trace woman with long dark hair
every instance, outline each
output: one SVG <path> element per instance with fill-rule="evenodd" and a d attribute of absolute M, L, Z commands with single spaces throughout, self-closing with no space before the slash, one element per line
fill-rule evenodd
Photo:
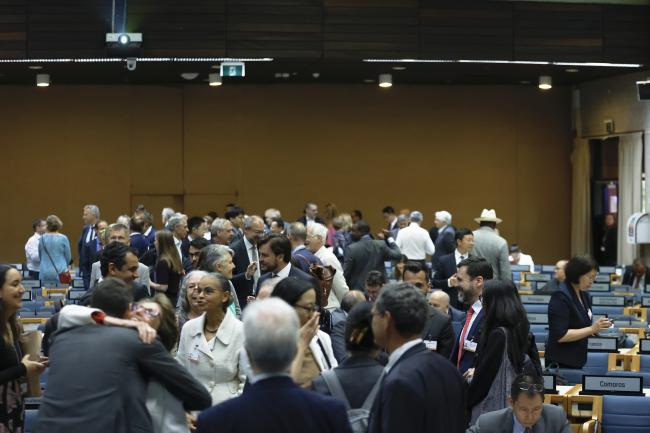
<path fill-rule="evenodd" d="M 483 413 L 507 407 L 507 398 L 511 383 L 517 373 L 521 372 L 526 364 L 531 343 L 529 322 L 515 285 L 510 280 L 489 280 L 484 284 L 482 303 L 485 311 L 477 353 L 476 366 L 468 391 L 468 408 L 471 412 L 471 424 Z"/>
<path fill-rule="evenodd" d="M 10 433 L 23 431 L 24 415 L 24 402 L 20 384 L 25 382 L 27 376 L 40 375 L 46 366 L 42 363 L 28 360 L 28 355 L 23 356 L 19 343 L 20 329 L 15 315 L 22 305 L 22 295 L 25 290 L 22 284 L 22 278 L 20 272 L 10 266 L 2 264 L 0 268 L 0 332 L 2 336 L 0 340 L 0 431 Z"/>
<path fill-rule="evenodd" d="M 167 231 L 157 231 L 155 237 L 155 247 L 158 255 L 155 267 L 154 279 L 151 283 L 151 288 L 159 292 L 163 292 L 170 300 L 172 305 L 176 305 L 179 291 L 180 281 L 184 273 L 182 264 L 182 260 L 174 243 L 173 235 Z"/>

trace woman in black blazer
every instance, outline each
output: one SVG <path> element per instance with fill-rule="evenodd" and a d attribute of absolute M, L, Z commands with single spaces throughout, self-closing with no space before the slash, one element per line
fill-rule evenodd
<path fill-rule="evenodd" d="M 372 319 L 372 302 L 363 302 L 354 306 L 350 311 L 346 322 L 345 333 L 346 348 L 350 355 L 337 367 L 332 370 L 338 379 L 348 401 L 351 409 L 361 408 L 364 402 L 382 373 L 384 367 L 375 359 L 379 351 L 375 344 L 371 325 Z M 312 381 L 312 390 L 325 395 L 335 395 L 327 384 L 321 375 Z"/>
<path fill-rule="evenodd" d="M 611 321 L 607 318 L 602 318 L 592 324 L 591 298 L 587 292 L 597 276 L 598 264 L 590 256 L 576 256 L 568 262 L 565 269 L 566 277 L 565 281 L 560 284 L 559 290 L 553 293 L 548 308 L 549 333 L 546 345 L 545 358 L 545 364 L 557 363 L 561 368 L 582 368 L 587 361 L 587 338 L 611 326 Z"/>

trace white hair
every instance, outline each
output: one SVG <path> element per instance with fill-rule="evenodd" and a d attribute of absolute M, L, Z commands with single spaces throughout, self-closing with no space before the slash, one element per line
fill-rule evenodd
<path fill-rule="evenodd" d="M 173 231 L 177 225 L 181 224 L 183 223 L 185 219 L 182 214 L 173 214 L 168 220 L 166 226 L 167 230 Z"/>
<path fill-rule="evenodd" d="M 163 226 L 166 225 L 167 221 L 175 214 L 175 211 L 171 208 L 165 207 L 167 208 L 163 208 L 162 213 L 162 220 Z"/>
<path fill-rule="evenodd" d="M 246 229 L 250 229 L 255 222 L 260 222 L 264 225 L 264 220 L 260 217 L 256 215 L 251 215 L 253 216 L 246 216 L 243 223 L 243 228 Z"/>
<path fill-rule="evenodd" d="M 414 222 L 419 223 L 423 221 L 423 214 L 419 211 L 412 211 L 410 215 L 410 221 Z"/>
<path fill-rule="evenodd" d="M 215 264 L 222 264 L 227 261 L 228 256 L 234 256 L 233 250 L 227 246 L 223 245 L 216 244 L 212 244 L 205 247 L 204 259 L 205 263 L 199 264 L 203 266 L 208 266 L 211 272 L 215 271 Z"/>
<path fill-rule="evenodd" d="M 444 210 L 443 211 L 439 211 L 435 213 L 435 218 L 441 221 L 442 221 L 447 225 L 451 224 L 452 220 L 452 215 L 448 212 Z"/>
<path fill-rule="evenodd" d="M 269 208 L 264 212 L 264 216 L 268 218 L 281 218 L 281 212 L 277 209 L 273 208 Z"/>
<path fill-rule="evenodd" d="M 96 205 L 92 204 L 88 204 L 84 206 L 85 207 L 83 208 L 89 210 L 98 220 L 100 217 L 100 211 L 98 207 Z"/>
<path fill-rule="evenodd" d="M 226 225 L 229 221 L 223 218 L 216 218 L 212 223 L 210 229 L 211 234 L 215 236 L 217 235 L 219 231 L 225 230 Z"/>
<path fill-rule="evenodd" d="M 327 238 L 328 230 L 323 224 L 314 222 L 309 222 L 307 227 L 309 231 L 310 229 L 311 231 L 313 236 L 318 236 L 324 242 L 325 242 Z"/>
<path fill-rule="evenodd" d="M 244 345 L 252 365 L 262 373 L 270 374 L 287 372 L 297 352 L 297 346 L 300 326 L 298 317 L 294 309 L 284 301 L 278 298 L 270 298 L 253 302 L 247 306 L 243 313 Z"/>
<path fill-rule="evenodd" d="M 129 215 L 120 215 L 116 220 L 116 224 L 120 224 L 126 226 L 126 227 L 130 227 L 130 223 L 131 219 Z"/>

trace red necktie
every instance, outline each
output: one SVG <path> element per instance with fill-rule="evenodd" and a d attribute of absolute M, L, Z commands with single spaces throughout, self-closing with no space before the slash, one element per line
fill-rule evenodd
<path fill-rule="evenodd" d="M 466 320 L 462 330 L 461 336 L 459 342 L 459 347 L 457 357 L 457 368 L 460 368 L 460 364 L 462 357 L 464 347 L 464 343 L 466 335 L 469 330 L 469 325 L 474 312 L 472 306 L 468 311 L 466 316 Z"/>

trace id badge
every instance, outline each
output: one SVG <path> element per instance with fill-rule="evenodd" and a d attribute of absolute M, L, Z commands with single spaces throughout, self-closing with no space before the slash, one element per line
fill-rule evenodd
<path fill-rule="evenodd" d="M 198 362 L 199 358 L 199 354 L 197 348 L 193 348 L 195 349 L 190 353 L 188 357 L 190 361 L 194 362 Z"/>
<path fill-rule="evenodd" d="M 437 349 L 437 340 L 424 340 L 424 344 L 425 344 L 427 350 L 434 351 L 438 350 Z"/>
<path fill-rule="evenodd" d="M 466 351 L 475 353 L 477 349 L 477 343 L 472 341 L 466 340 L 464 342 L 463 349 Z"/>

